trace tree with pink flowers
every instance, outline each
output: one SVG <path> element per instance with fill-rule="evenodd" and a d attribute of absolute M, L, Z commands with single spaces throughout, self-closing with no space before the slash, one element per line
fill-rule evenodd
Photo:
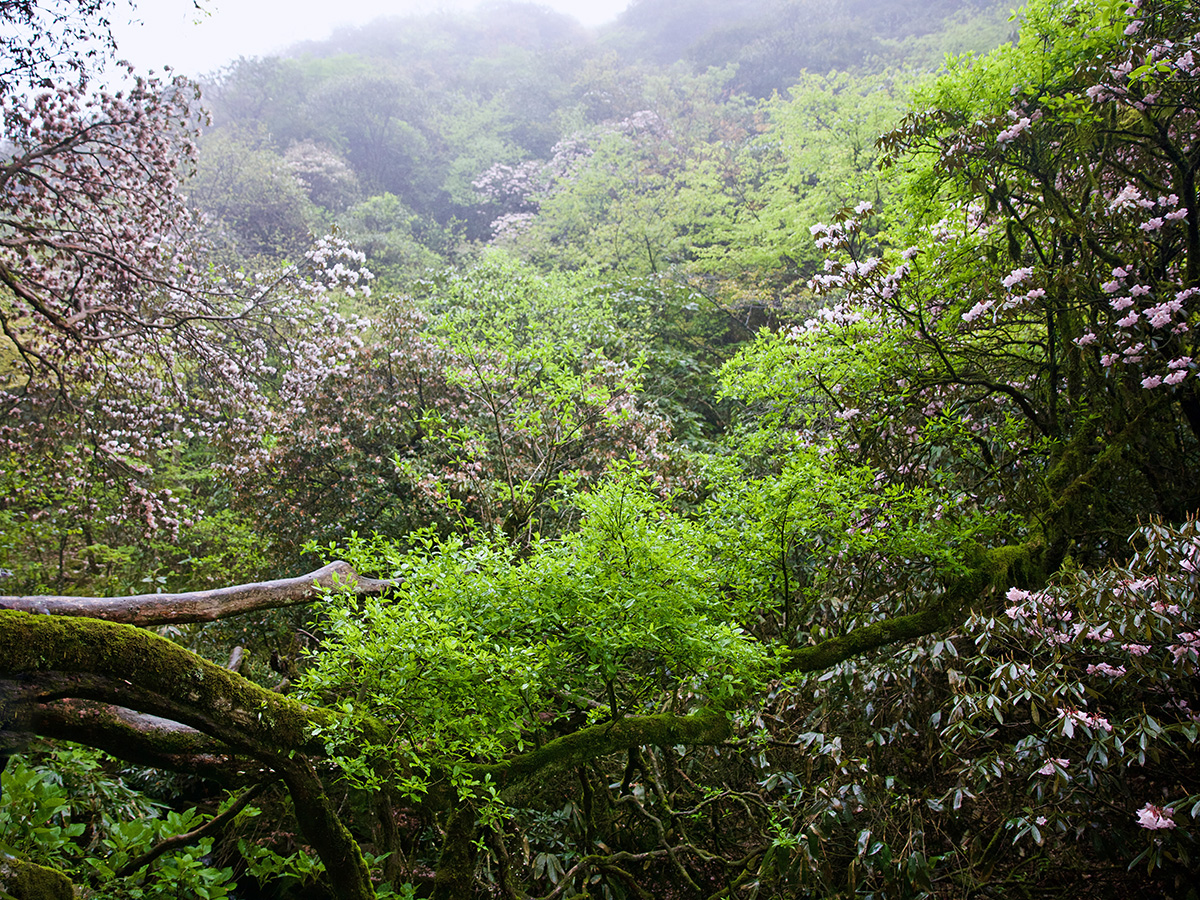
<path fill-rule="evenodd" d="M 312 374 L 352 346 L 355 328 L 332 304 L 330 289 L 363 287 L 362 258 L 337 239 L 326 239 L 291 269 L 263 273 L 216 272 L 207 260 L 197 216 L 187 205 L 185 185 L 194 165 L 194 138 L 200 112 L 197 89 L 182 79 L 151 80 L 129 73 L 126 87 L 112 92 L 83 83 L 0 96 L 8 149 L 0 175 L 0 359 L 0 444 L 4 449 L 3 480 L 10 523 L 49 560 L 27 575 L 63 585 L 78 558 L 97 574 L 96 548 L 120 546 L 136 535 L 177 534 L 196 512 L 155 474 L 176 449 L 205 434 L 249 453 L 272 416 L 274 382 L 298 361 Z"/>
<path fill-rule="evenodd" d="M 119 97 L 64 90 L 6 102 L 16 145 L 0 260 L 8 290 L 0 299 L 11 365 L 7 454 L 87 452 L 92 507 L 33 468 L 7 470 L 39 515 L 150 529 L 187 527 L 157 479 L 165 458 L 202 446 L 230 495 L 291 560 L 301 548 L 344 558 L 304 577 L 205 591 L 120 598 L 6 597 L 0 615 L 0 720 L 12 745 L 38 735 L 78 740 L 145 765 L 211 776 L 239 794 L 195 826 L 127 858 L 111 821 L 46 848 L 22 832 L 18 850 L 118 883 L 130 866 L 148 886 L 156 860 L 217 835 L 228 867 L 354 900 L 392 893 L 454 897 L 1070 896 L 1086 881 L 1100 893 L 1187 896 L 1198 853 L 1200 599 L 1200 417 L 1197 350 L 1200 22 L 1189 0 L 1032 0 L 1017 42 L 982 58 L 961 58 L 916 92 L 914 111 L 880 140 L 888 209 L 856 203 L 809 234 L 825 259 L 792 326 L 762 334 L 722 370 L 723 400 L 739 419 L 720 446 L 672 447 L 668 399 L 645 396 L 642 359 L 627 346 L 635 291 L 532 270 L 498 254 L 414 286 L 411 297 L 370 297 L 360 254 L 334 237 L 317 243 L 300 267 L 259 275 L 204 269 L 166 148 L 187 152 L 192 116 L 184 94 L 144 82 Z M 272 687 L 168 639 L 126 623 L 151 624 L 181 640 L 194 617 L 224 618 L 281 604 L 312 604 Z M 581 195 L 532 167 L 496 169 L 478 184 L 515 215 Z M 621 174 L 624 138 L 568 161 L 606 190 Z M 247 824 L 251 801 L 279 814 L 260 831 Z M 626 123 L 638 137 L 666 135 L 651 117 Z M 190 856 L 225 891 L 232 877 Z"/>

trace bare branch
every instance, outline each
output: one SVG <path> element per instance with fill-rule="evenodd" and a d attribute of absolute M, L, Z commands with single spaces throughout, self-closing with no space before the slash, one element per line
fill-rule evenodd
<path fill-rule="evenodd" d="M 208 835 L 218 831 L 240 814 L 248 804 L 270 786 L 270 782 L 260 782 L 247 790 L 227 809 L 193 830 L 161 841 L 145 853 L 122 866 L 114 875 L 118 878 L 127 878 L 152 863 L 163 854 L 173 849 L 193 843 Z"/>
<path fill-rule="evenodd" d="M 396 586 L 399 582 L 359 577 L 347 562 L 336 561 L 303 576 L 208 590 L 171 594 L 147 594 L 108 598 L 41 595 L 21 596 L 0 596 L 0 608 L 60 616 L 80 616 L 140 626 L 213 621 L 249 612 L 310 603 L 320 597 L 323 590 L 338 586 L 350 586 L 355 595 L 378 595 Z"/>

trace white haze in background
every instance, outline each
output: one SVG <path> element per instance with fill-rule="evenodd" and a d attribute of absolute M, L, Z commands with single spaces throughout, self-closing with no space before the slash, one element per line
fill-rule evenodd
<path fill-rule="evenodd" d="M 140 0 L 135 10 L 118 9 L 111 18 L 119 49 L 118 55 L 134 64 L 141 72 L 169 65 L 178 73 L 195 77 L 213 71 L 241 56 L 263 56 L 275 54 L 300 41 L 324 39 L 339 27 L 362 25 L 383 16 L 403 16 L 447 10 L 469 9 L 479 4 L 476 0 L 295 0 L 202 0 L 199 12 L 190 0 Z M 539 4 L 570 15 L 585 25 L 594 26 L 613 20 L 631 0 L 547 0 Z"/>

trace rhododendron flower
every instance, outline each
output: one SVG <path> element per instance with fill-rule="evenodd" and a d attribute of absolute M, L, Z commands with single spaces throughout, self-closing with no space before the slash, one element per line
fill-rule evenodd
<path fill-rule="evenodd" d="M 1033 272 L 1033 268 L 1027 267 L 1014 270 L 1002 280 L 1003 287 L 1009 288 L 1027 279 Z"/>
<path fill-rule="evenodd" d="M 1173 813 L 1171 809 L 1148 803 L 1135 814 L 1140 827 L 1150 830 L 1167 829 L 1175 828 L 1176 824 L 1173 820 Z"/>
<path fill-rule="evenodd" d="M 1088 713 L 1080 710 L 1059 708 L 1057 712 L 1057 718 L 1064 720 L 1064 731 L 1069 737 L 1071 731 L 1070 724 L 1071 720 L 1089 728 L 1112 732 L 1113 728 L 1109 721 L 1105 717 Z"/>
<path fill-rule="evenodd" d="M 1037 774 L 1046 775 L 1054 775 L 1056 772 L 1056 767 L 1064 769 L 1068 767 L 1070 763 L 1069 758 L 1050 758 L 1041 768 L 1037 770 Z"/>
<path fill-rule="evenodd" d="M 1126 674 L 1126 670 L 1124 666 L 1113 666 L 1106 663 L 1098 663 L 1100 664 L 1088 665 L 1086 671 L 1088 675 L 1099 674 L 1112 678 L 1120 677 Z"/>
<path fill-rule="evenodd" d="M 1200 631 L 1195 632 L 1186 632 L 1180 633 L 1178 637 L 1184 642 L 1180 644 L 1173 644 L 1168 648 L 1177 663 L 1183 660 L 1192 652 L 1200 653 Z"/>
<path fill-rule="evenodd" d="M 963 314 L 963 320 L 969 322 L 973 321 L 992 306 L 992 301 L 986 300 L 978 303 L 967 312 Z"/>

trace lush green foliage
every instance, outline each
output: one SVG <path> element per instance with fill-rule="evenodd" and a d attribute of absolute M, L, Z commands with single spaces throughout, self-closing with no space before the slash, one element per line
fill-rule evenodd
<path fill-rule="evenodd" d="M 226 393 L 197 393 L 214 431 L 148 430 L 159 450 L 133 459 L 144 491 L 180 510 L 167 534 L 120 517 L 121 482 L 83 473 L 54 478 L 55 453 L 89 459 L 88 429 L 54 430 L 56 406 L 0 449 L 0 561 L 23 590 L 205 587 L 334 556 L 397 583 L 382 597 L 331 589 L 307 615 L 165 629 L 173 640 L 223 663 L 233 642 L 256 654 L 244 671 L 301 703 L 228 676 L 261 710 L 288 709 L 303 722 L 280 748 L 261 736 L 280 723 L 227 697 L 200 716 L 175 697 L 201 748 L 174 760 L 263 792 L 260 801 L 130 878 L 115 875 L 142 852 L 231 808 L 210 786 L 140 783 L 82 750 L 37 751 L 6 733 L 4 852 L 69 868 L 101 897 L 260 890 L 264 896 L 765 897 L 1072 895 L 1085 879 L 1112 895 L 1195 896 L 1197 720 L 1200 410 L 1195 330 L 1200 291 L 1200 21 L 1186 0 L 1033 0 L 1021 15 L 1020 38 L 983 56 L 955 56 L 935 79 L 912 73 L 945 6 L 930 2 L 895 41 L 879 36 L 899 2 L 866 25 L 857 3 L 726 4 L 715 29 L 680 28 L 675 5 L 642 0 L 611 34 L 673 34 L 679 45 L 630 42 L 625 66 L 556 15 L 522 7 L 501 39 L 488 16 L 352 34 L 300 58 L 240 61 L 221 77 L 193 188 L 226 259 L 293 255 L 336 273 L 318 315 L 237 306 L 235 350 L 253 356 L 253 405 Z M 335 223 L 365 249 L 383 276 L 366 292 L 353 251 L 329 242 L 306 252 L 306 232 Z M 0 724 L 24 727 L 36 678 L 0 672 Z M 98 673 L 82 696 L 171 710 L 124 676 L 108 694 Z M 215 380 L 202 357 L 171 357 L 179 382 Z M 800 73 L 801 52 L 831 65 L 869 62 L 875 72 Z M 35 701 L 46 716 L 73 690 L 65 679 Z M 20 354 L 3 345 L 7 392 Z M 469 66 L 445 66 L 463 47 L 477 52 Z M 324 869 L 362 876 L 350 888 Z M 646 64 L 651 45 L 673 69 Z M 986 16 L 952 27 L 987 30 Z"/>
<path fill-rule="evenodd" d="M 736 596 L 723 591 L 702 528 L 672 512 L 652 491 L 645 472 L 623 463 L 591 492 L 575 498 L 583 513 L 576 529 L 558 541 L 537 541 L 520 555 L 507 536 L 480 531 L 439 542 L 429 536 L 407 552 L 387 543 L 352 540 L 343 551 L 364 568 L 379 568 L 404 584 L 387 598 L 363 602 L 331 596 L 317 625 L 329 638 L 302 681 L 304 696 L 385 721 L 394 742 L 383 749 L 367 746 L 353 733 L 329 737 L 339 754 L 353 753 L 356 760 L 380 751 L 415 772 L 405 791 L 423 793 L 430 760 L 496 760 L 538 744 L 575 715 L 593 723 L 657 709 L 664 691 L 675 698 L 667 706 L 684 709 L 701 698 L 717 702 L 742 694 L 764 674 L 767 654 L 747 637 L 738 623 L 746 617 Z M 353 715 L 342 720 L 352 730 Z"/>

